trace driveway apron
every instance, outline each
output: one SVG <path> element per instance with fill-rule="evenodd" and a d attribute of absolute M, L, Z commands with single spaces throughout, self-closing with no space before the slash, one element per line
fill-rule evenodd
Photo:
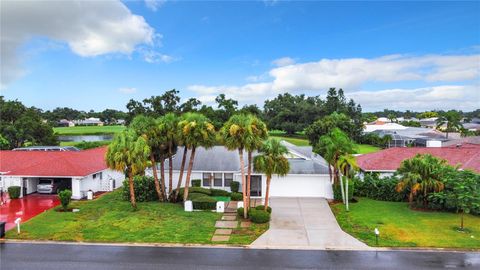
<path fill-rule="evenodd" d="M 273 210 L 269 230 L 252 243 L 251 247 L 255 248 L 314 249 L 341 249 L 364 250 L 370 249 L 367 245 L 341 230 L 325 198 L 283 198 L 277 197 L 270 199 L 270 204 Z"/>

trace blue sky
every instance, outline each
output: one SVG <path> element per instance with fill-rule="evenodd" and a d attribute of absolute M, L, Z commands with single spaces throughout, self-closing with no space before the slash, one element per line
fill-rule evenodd
<path fill-rule="evenodd" d="M 181 91 L 182 98 L 196 97 L 208 104 L 220 92 L 239 100 L 241 104 L 252 103 L 263 105 L 263 100 L 284 92 L 312 95 L 324 95 L 329 87 L 341 87 L 368 111 L 387 108 L 422 110 L 452 108 L 470 110 L 480 107 L 480 2 L 281 2 L 192 2 L 174 1 L 158 2 L 150 1 L 64 3 L 44 2 L 42 8 L 35 3 L 21 3 L 7 2 L 2 9 L 2 94 L 10 99 L 18 99 L 29 105 L 47 109 L 64 106 L 85 110 L 112 108 L 125 110 L 125 104 L 131 98 L 139 100 L 175 88 Z M 59 13 L 51 13 L 49 7 L 55 6 Z"/>

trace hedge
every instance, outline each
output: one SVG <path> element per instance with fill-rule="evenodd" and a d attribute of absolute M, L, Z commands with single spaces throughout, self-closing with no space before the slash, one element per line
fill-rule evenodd
<path fill-rule="evenodd" d="M 211 190 L 211 196 L 221 196 L 230 197 L 230 192 L 223 190 L 219 189 L 215 189 L 213 187 Z"/>
<path fill-rule="evenodd" d="M 188 199 L 191 200 L 196 199 L 202 197 L 208 197 L 208 195 L 201 193 L 189 193 Z"/>
<path fill-rule="evenodd" d="M 230 196 L 231 200 L 234 201 L 242 201 L 243 199 L 243 194 L 241 193 L 236 192 L 232 192 Z"/>
<path fill-rule="evenodd" d="M 214 199 L 214 198 L 203 195 L 194 199 L 192 199 L 193 209 L 206 210 L 212 210 L 216 209 L 216 206 L 217 200 Z"/>
<path fill-rule="evenodd" d="M 21 187 L 19 186 L 10 186 L 9 188 L 8 186 L 8 191 L 10 199 L 18 199 L 20 197 Z"/>
<path fill-rule="evenodd" d="M 232 181 L 230 184 L 230 188 L 232 192 L 232 193 L 237 192 L 239 192 L 239 187 L 240 183 L 236 181 Z"/>
<path fill-rule="evenodd" d="M 249 212 L 249 217 L 252 222 L 257 224 L 264 223 L 268 222 L 270 219 L 270 213 L 262 210 L 258 210 L 253 208 L 251 208 Z"/>
<path fill-rule="evenodd" d="M 363 180 L 356 180 L 356 187 L 354 193 L 357 196 L 366 197 L 377 200 L 386 201 L 391 201 L 398 202 L 405 201 L 409 192 L 409 188 L 400 193 L 396 191 L 396 186 L 398 182 L 397 178 L 393 176 L 391 177 L 379 178 L 378 174 L 366 174 Z"/>
<path fill-rule="evenodd" d="M 264 205 L 259 205 L 255 207 L 256 210 L 260 210 L 264 211 L 265 207 Z M 268 213 L 272 213 L 272 208 L 269 206 L 268 205 L 267 211 Z"/>
<path fill-rule="evenodd" d="M 192 193 L 200 193 L 205 194 L 209 196 L 213 195 L 212 194 L 210 189 L 208 189 L 200 187 L 190 187 L 189 190 L 189 195 Z M 183 201 L 184 189 L 185 188 L 180 188 L 178 196 L 178 201 Z M 172 194 L 174 194 L 176 190 L 176 189 L 172 191 Z"/>
<path fill-rule="evenodd" d="M 190 182 L 192 183 L 192 187 L 201 187 L 201 180 L 199 179 L 194 179 Z"/>
<path fill-rule="evenodd" d="M 342 198 L 340 184 L 336 185 L 334 184 L 332 187 L 334 194 L 334 199 L 341 202 Z M 350 200 L 353 198 L 355 186 L 354 181 L 355 180 L 349 179 L 348 184 L 348 192 Z M 344 186 L 346 183 L 345 179 L 343 182 Z"/>
<path fill-rule="evenodd" d="M 134 189 L 135 197 L 137 202 L 157 201 L 159 200 L 158 195 L 156 191 L 154 179 L 153 177 L 145 176 L 134 176 Z M 123 199 L 130 202 L 130 195 L 129 182 L 127 178 L 123 183 Z"/>

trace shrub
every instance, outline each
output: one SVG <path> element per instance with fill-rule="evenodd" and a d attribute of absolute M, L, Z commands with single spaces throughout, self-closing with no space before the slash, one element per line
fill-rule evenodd
<path fill-rule="evenodd" d="M 238 208 L 237 209 L 237 215 L 241 217 L 243 217 L 244 213 L 244 208 L 242 207 Z"/>
<path fill-rule="evenodd" d="M 193 207 L 194 209 L 207 210 L 212 210 L 216 209 L 216 205 L 217 201 L 214 198 L 204 195 L 191 200 L 192 201 Z"/>
<path fill-rule="evenodd" d="M 233 194 L 235 192 L 238 193 L 239 191 L 239 187 L 240 183 L 236 181 L 232 181 L 230 185 L 230 188 Z"/>
<path fill-rule="evenodd" d="M 230 192 L 224 190 L 218 189 L 211 189 L 211 196 L 219 196 L 230 197 Z"/>
<path fill-rule="evenodd" d="M 391 201 L 398 202 L 405 201 L 410 190 L 407 189 L 400 193 L 396 191 L 396 186 L 398 182 L 397 178 L 393 176 L 380 179 L 378 174 L 366 174 L 363 180 L 356 180 L 354 194 L 357 196 L 366 197 L 377 200 L 386 201 Z"/>
<path fill-rule="evenodd" d="M 59 192 L 58 195 L 59 198 L 62 206 L 65 212 L 68 208 L 68 204 L 69 205 L 71 201 L 72 191 L 67 189 L 64 190 Z"/>
<path fill-rule="evenodd" d="M 200 187 L 190 187 L 189 190 L 189 197 L 191 193 L 201 193 L 209 196 L 212 195 L 210 189 L 208 189 Z M 178 201 L 183 201 L 184 192 L 184 188 L 180 188 L 178 196 Z M 176 189 L 174 190 L 172 190 L 172 195 L 175 193 Z M 170 196 L 170 198 L 173 198 L 173 196 Z"/>
<path fill-rule="evenodd" d="M 192 183 L 192 187 L 201 187 L 201 180 L 199 179 L 194 179 L 190 182 Z"/>
<path fill-rule="evenodd" d="M 270 214 L 271 213 L 260 210 L 259 210 L 252 208 L 249 212 L 249 217 L 252 222 L 255 223 L 259 224 L 260 223 L 265 223 L 269 221 L 270 219 Z"/>
<path fill-rule="evenodd" d="M 265 207 L 264 205 L 259 205 L 255 207 L 256 210 L 260 210 L 264 211 Z M 272 208 L 269 206 L 268 205 L 267 211 L 268 213 L 272 213 Z"/>
<path fill-rule="evenodd" d="M 232 192 L 230 196 L 231 200 L 234 201 L 242 201 L 243 199 L 243 194 L 241 193 L 236 192 Z"/>
<path fill-rule="evenodd" d="M 20 197 L 21 187 L 19 186 L 10 186 L 9 188 L 8 186 L 8 191 L 10 199 L 18 199 Z"/>
<path fill-rule="evenodd" d="M 339 183 L 338 185 L 333 184 L 332 187 L 333 190 L 334 200 L 339 201 L 343 200 L 342 199 L 341 190 Z"/>
<path fill-rule="evenodd" d="M 208 197 L 208 195 L 201 193 L 189 193 L 189 197 L 188 195 L 189 200 L 193 200 L 201 197 Z"/>
<path fill-rule="evenodd" d="M 138 202 L 157 201 L 158 199 L 158 194 L 157 194 L 153 177 L 143 176 L 134 176 L 134 189 L 136 201 Z M 127 178 L 123 183 L 124 188 L 123 189 L 123 199 L 130 202 L 130 197 L 129 182 Z"/>

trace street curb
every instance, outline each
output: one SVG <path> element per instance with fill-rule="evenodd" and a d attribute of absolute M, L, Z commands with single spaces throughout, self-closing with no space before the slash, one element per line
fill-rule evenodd
<path fill-rule="evenodd" d="M 333 247 L 320 248 L 299 246 L 284 247 L 280 246 L 247 246 L 237 245 L 215 244 L 208 245 L 206 244 L 185 244 L 163 243 L 116 243 L 92 242 L 42 241 L 9 239 L 0 239 L 0 244 L 32 244 L 73 245 L 99 246 L 126 247 L 146 247 L 191 248 L 215 248 L 236 249 L 269 250 L 282 250 L 325 251 L 350 251 L 373 252 L 390 252 L 394 251 L 405 252 L 444 252 L 467 253 L 480 253 L 480 250 L 470 250 L 439 248 L 401 248 L 379 247 L 371 247 L 367 249 L 360 249 L 344 247 L 339 248 Z"/>

